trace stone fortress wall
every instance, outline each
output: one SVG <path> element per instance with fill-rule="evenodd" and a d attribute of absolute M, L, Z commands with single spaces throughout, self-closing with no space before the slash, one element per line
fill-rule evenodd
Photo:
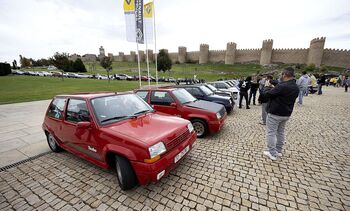
<path fill-rule="evenodd" d="M 309 48 L 295 49 L 273 49 L 273 39 L 264 40 L 261 48 L 255 49 L 237 49 L 237 44 L 233 42 L 227 43 L 226 50 L 210 50 L 209 45 L 207 44 L 200 44 L 199 51 L 191 51 L 187 52 L 187 48 L 183 46 L 178 47 L 178 52 L 170 52 L 169 55 L 173 63 L 200 63 L 198 64 L 215 63 L 231 64 L 240 63 L 257 63 L 263 65 L 276 63 L 293 64 L 315 64 L 317 68 L 321 65 L 349 68 L 350 66 L 350 50 L 326 49 L 324 48 L 326 37 L 322 37 L 311 40 Z M 125 55 L 122 51 L 118 55 L 108 54 L 114 61 L 128 61 L 133 62 L 137 61 L 137 55 L 135 51 L 131 51 L 129 55 Z M 96 61 L 97 57 L 92 54 L 87 54 L 82 57 L 82 61 Z M 139 51 L 141 61 L 146 62 L 146 51 Z M 154 54 L 152 50 L 148 50 L 149 62 L 154 62 Z M 101 45 L 99 57 L 104 56 L 104 50 Z M 78 56 L 74 55 L 74 59 Z"/>

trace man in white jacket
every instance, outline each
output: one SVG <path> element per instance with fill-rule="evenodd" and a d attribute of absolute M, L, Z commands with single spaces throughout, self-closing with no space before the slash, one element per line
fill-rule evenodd
<path fill-rule="evenodd" d="M 303 104 L 303 98 L 306 94 L 308 91 L 308 86 L 310 82 L 310 78 L 306 73 L 306 71 L 302 71 L 303 75 L 298 79 L 297 84 L 299 88 L 300 92 L 299 90 L 299 97 L 298 104 L 301 105 Z"/>

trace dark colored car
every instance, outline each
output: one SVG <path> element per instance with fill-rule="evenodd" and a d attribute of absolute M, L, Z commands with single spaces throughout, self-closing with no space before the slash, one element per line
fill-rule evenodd
<path fill-rule="evenodd" d="M 221 129 L 224 124 L 227 114 L 224 106 L 214 103 L 208 101 L 198 100 L 195 98 L 188 92 L 184 89 L 180 88 L 159 88 L 157 89 L 144 89 L 135 91 L 137 95 L 138 95 L 153 107 L 157 111 L 167 114 L 177 116 L 191 121 L 196 132 L 198 137 L 204 137 L 208 133 L 213 133 L 217 132 Z"/>
<path fill-rule="evenodd" d="M 220 104 L 224 106 L 227 112 L 228 113 L 229 113 L 233 110 L 234 104 L 230 97 L 222 96 L 216 94 L 211 90 L 203 84 L 193 84 L 189 85 L 178 85 L 175 87 L 179 88 L 183 88 L 185 89 L 196 98 L 200 100 L 203 100 L 212 102 Z"/>
<path fill-rule="evenodd" d="M 160 180 L 164 176 L 168 174 L 191 150 L 196 139 L 196 134 L 191 123 L 187 120 L 158 113 L 139 97 L 133 93 L 97 93 L 91 94 L 60 95 L 55 97 L 47 110 L 42 127 L 47 138 L 48 144 L 52 151 L 57 152 L 64 149 L 103 168 L 112 168 L 116 169 L 119 185 L 124 190 L 130 189 L 138 184 L 143 185 Z"/>

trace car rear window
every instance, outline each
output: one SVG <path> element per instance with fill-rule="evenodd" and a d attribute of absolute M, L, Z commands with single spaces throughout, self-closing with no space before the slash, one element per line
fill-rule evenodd
<path fill-rule="evenodd" d="M 47 116 L 57 119 L 62 119 L 63 115 L 63 110 L 65 103 L 65 99 L 63 98 L 55 98 L 52 102 L 50 106 L 48 111 Z"/>

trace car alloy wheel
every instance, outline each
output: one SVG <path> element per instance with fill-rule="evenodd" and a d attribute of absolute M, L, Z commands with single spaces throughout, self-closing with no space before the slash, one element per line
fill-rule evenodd
<path fill-rule="evenodd" d="M 116 154 L 115 159 L 115 167 L 117 174 L 117 178 L 120 186 L 122 190 L 127 190 L 131 189 L 137 185 L 137 179 L 134 171 L 128 159 L 124 157 L 118 156 Z"/>
<path fill-rule="evenodd" d="M 123 182 L 123 178 L 120 165 L 118 161 L 116 164 L 116 168 L 118 179 L 122 187 L 123 186 L 124 186 Z"/>
<path fill-rule="evenodd" d="M 56 140 L 54 136 L 52 134 L 48 133 L 47 136 L 47 141 L 50 148 L 53 152 L 57 152 L 61 151 L 61 149 L 59 145 L 58 145 Z"/>
<path fill-rule="evenodd" d="M 193 119 L 192 124 L 193 125 L 195 132 L 196 130 L 197 136 L 198 137 L 200 138 L 205 136 L 207 132 L 207 126 L 205 122 L 201 120 L 197 119 L 195 120 L 194 121 Z"/>

